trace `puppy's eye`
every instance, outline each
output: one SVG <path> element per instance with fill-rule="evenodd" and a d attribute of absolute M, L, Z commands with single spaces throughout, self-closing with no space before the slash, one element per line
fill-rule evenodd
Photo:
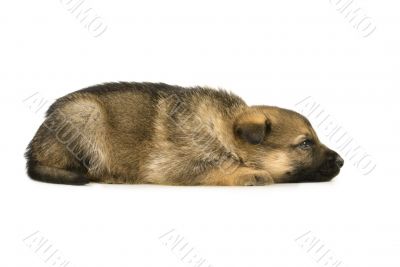
<path fill-rule="evenodd" d="M 312 147 L 313 143 L 313 141 L 309 139 L 307 139 L 303 141 L 297 146 L 301 149 L 310 149 L 308 148 Z"/>

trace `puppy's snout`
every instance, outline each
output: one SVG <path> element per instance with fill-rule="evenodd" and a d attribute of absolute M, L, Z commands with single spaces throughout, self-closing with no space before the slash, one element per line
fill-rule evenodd
<path fill-rule="evenodd" d="M 327 157 L 327 161 L 329 162 L 331 166 L 334 165 L 335 165 L 340 168 L 343 167 L 344 163 L 344 161 L 342 157 L 337 153 L 334 151 L 330 150 L 328 153 Z"/>
<path fill-rule="evenodd" d="M 341 168 L 343 167 L 344 163 L 344 162 L 343 158 L 339 155 L 337 154 L 335 162 L 338 167 Z"/>

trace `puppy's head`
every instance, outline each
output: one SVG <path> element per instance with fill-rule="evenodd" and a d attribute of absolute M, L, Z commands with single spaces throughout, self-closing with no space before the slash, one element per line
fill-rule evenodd
<path fill-rule="evenodd" d="M 261 106 L 255 106 L 249 108 L 237 117 L 234 126 L 234 133 L 237 144 L 244 162 L 249 166 L 266 171 L 271 175 L 275 183 L 296 182 L 312 182 L 329 181 L 339 173 L 344 161 L 336 152 L 328 148 L 320 142 L 316 134 L 309 121 L 304 117 L 296 112 L 275 107 Z"/>

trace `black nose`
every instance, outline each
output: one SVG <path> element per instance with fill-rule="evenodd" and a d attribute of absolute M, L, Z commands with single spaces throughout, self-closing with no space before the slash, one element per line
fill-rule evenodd
<path fill-rule="evenodd" d="M 344 163 L 344 162 L 343 158 L 338 155 L 337 154 L 335 162 L 336 164 L 339 168 L 343 167 Z"/>
<path fill-rule="evenodd" d="M 340 155 L 334 151 L 330 150 L 328 150 L 326 155 L 327 157 L 326 159 L 328 163 L 329 161 L 329 165 L 333 167 L 335 165 L 340 168 L 344 165 L 344 161 L 342 157 L 340 157 Z"/>

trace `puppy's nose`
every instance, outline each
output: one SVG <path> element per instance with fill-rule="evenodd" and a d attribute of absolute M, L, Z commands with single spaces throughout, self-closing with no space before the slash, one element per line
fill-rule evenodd
<path fill-rule="evenodd" d="M 343 158 L 338 155 L 337 154 L 335 161 L 336 165 L 340 168 L 343 167 L 344 163 L 344 162 Z"/>

